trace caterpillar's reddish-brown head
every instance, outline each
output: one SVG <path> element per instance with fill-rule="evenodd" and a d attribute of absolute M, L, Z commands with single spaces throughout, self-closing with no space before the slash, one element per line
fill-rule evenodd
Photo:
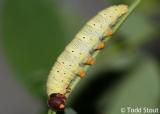
<path fill-rule="evenodd" d="M 51 94 L 48 100 L 48 103 L 49 107 L 55 110 L 60 110 L 58 111 L 64 110 L 65 106 L 66 99 L 65 95 L 58 93 L 54 93 L 52 94 Z"/>

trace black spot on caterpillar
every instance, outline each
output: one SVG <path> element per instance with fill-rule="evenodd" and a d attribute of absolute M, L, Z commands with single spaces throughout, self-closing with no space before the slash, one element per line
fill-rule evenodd
<path fill-rule="evenodd" d="M 48 103 L 50 108 L 57 110 L 63 110 L 65 107 L 65 103 L 67 98 L 66 93 L 70 92 L 69 89 L 70 84 L 74 77 L 78 75 L 83 78 L 86 74 L 84 70 L 83 69 L 85 65 L 91 65 L 95 62 L 94 61 L 92 57 L 92 53 L 97 50 L 102 49 L 104 48 L 103 37 L 112 35 L 112 25 L 114 25 L 120 17 L 128 11 L 128 6 L 126 5 L 118 5 L 116 6 L 112 6 L 103 10 L 100 12 L 88 22 L 86 24 L 78 33 L 69 45 L 67 45 L 65 49 L 58 58 L 51 71 L 48 77 L 47 86 L 47 93 L 49 98 Z"/>

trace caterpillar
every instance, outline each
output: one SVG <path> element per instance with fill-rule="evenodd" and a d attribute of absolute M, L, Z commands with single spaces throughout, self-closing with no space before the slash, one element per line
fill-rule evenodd
<path fill-rule="evenodd" d="M 71 91 L 69 91 L 69 88 L 72 80 L 77 76 L 83 77 L 86 75 L 86 71 L 84 70 L 84 66 L 86 65 L 90 65 L 94 64 L 94 60 L 92 56 L 95 51 L 103 49 L 105 46 L 104 42 L 104 38 L 107 36 L 111 36 L 113 32 L 112 33 L 112 28 L 115 23 L 117 22 L 120 17 L 128 11 L 128 6 L 126 5 L 120 4 L 122 5 L 115 5 L 105 9 L 101 11 L 94 17 L 89 21 L 86 24 L 75 36 L 75 38 L 67 45 L 62 53 L 61 53 L 50 72 L 49 77 L 48 75 L 47 85 L 48 103 L 49 107 L 55 110 L 64 110 L 66 101 L 68 96 L 66 94 Z"/>

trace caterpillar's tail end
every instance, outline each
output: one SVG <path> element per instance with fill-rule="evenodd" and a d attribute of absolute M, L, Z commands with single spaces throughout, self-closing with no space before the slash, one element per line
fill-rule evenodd
<path fill-rule="evenodd" d="M 54 110 L 59 111 L 63 111 L 65 107 L 66 98 L 65 95 L 58 93 L 53 93 L 52 95 L 51 93 L 49 100 L 48 98 L 48 103 L 49 107 L 53 109 Z"/>
<path fill-rule="evenodd" d="M 119 9 L 119 11 L 123 14 L 125 14 L 128 10 L 128 5 L 122 4 L 117 6 L 120 8 Z"/>

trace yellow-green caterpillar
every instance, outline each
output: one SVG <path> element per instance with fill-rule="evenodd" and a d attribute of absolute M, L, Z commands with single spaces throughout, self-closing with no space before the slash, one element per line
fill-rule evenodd
<path fill-rule="evenodd" d="M 49 98 L 48 103 L 51 108 L 58 110 L 62 110 L 65 108 L 66 96 L 67 98 L 66 93 L 67 93 L 70 86 L 71 81 L 73 80 L 75 76 L 79 76 L 82 77 L 86 74 L 84 70 L 83 70 L 85 65 L 91 65 L 95 62 L 94 61 L 92 57 L 92 54 L 97 50 L 104 48 L 104 37 L 112 35 L 112 26 L 116 23 L 119 18 L 120 17 L 128 11 L 128 6 L 126 5 L 116 5 L 105 9 L 100 12 L 88 22 L 86 24 L 76 35 L 74 39 L 67 45 L 65 49 L 58 58 L 53 67 L 48 77 L 47 86 L 47 93 Z"/>

